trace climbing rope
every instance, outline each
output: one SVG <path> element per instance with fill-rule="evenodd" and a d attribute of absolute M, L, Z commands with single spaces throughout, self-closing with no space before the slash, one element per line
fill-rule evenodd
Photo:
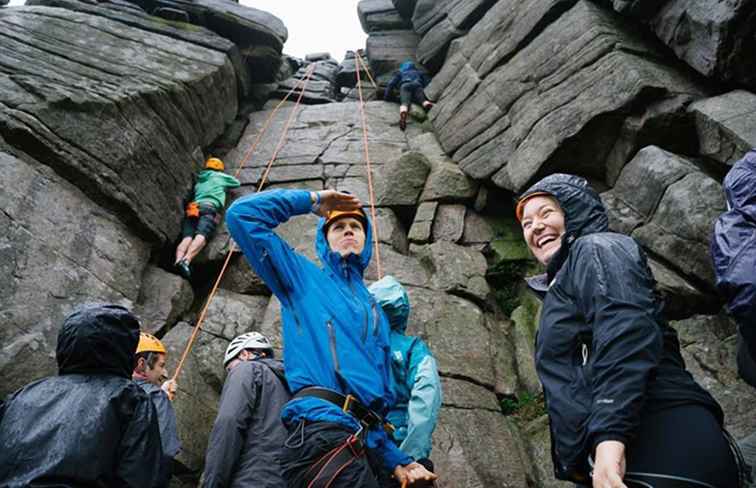
<path fill-rule="evenodd" d="M 290 125 L 303 97 L 307 85 L 314 71 L 315 66 L 313 62 L 306 72 L 305 77 L 298 82 L 272 111 L 252 146 L 247 152 L 235 174 L 237 177 L 253 153 L 273 119 L 276 113 L 283 104 L 296 89 L 300 87 L 300 92 L 295 105 L 290 114 L 285 124 L 280 138 L 261 178 L 256 192 L 260 192 L 264 185 L 274 162 L 285 141 Z M 175 383 L 191 350 L 207 314 L 211 302 L 215 295 L 226 270 L 235 251 L 235 244 L 232 243 L 220 272 L 202 309 L 198 320 L 195 325 L 172 378 Z"/>
<path fill-rule="evenodd" d="M 367 121 L 365 111 L 365 105 L 362 92 L 360 71 L 362 63 L 361 56 L 358 55 L 355 59 L 357 60 L 357 85 L 359 97 L 359 105 L 362 124 L 364 154 L 365 158 L 368 183 L 371 217 L 374 228 L 374 237 L 376 264 L 378 279 L 383 277 L 382 265 L 380 255 L 378 221 L 376 217 L 375 203 L 375 199 L 372 176 L 372 169 L 369 154 Z"/>
<path fill-rule="evenodd" d="M 361 50 L 358 50 L 355 55 L 356 59 L 358 59 L 357 66 L 359 72 L 359 68 L 360 62 L 364 68 L 366 73 L 374 88 L 377 92 L 378 88 L 376 83 L 371 74 L 369 67 L 365 62 L 361 54 Z M 358 84 L 359 83 L 360 77 L 359 73 L 357 73 Z"/>

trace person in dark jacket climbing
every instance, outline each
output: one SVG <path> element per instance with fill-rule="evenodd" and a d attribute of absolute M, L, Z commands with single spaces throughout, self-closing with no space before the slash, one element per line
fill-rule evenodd
<path fill-rule="evenodd" d="M 385 276 L 370 286 L 369 290 L 388 318 L 391 329 L 390 337 L 392 368 L 394 380 L 396 402 L 387 415 L 387 420 L 395 427 L 392 437 L 402 451 L 410 456 L 429 470 L 433 472 L 433 462 L 429 459 L 432 446 L 432 435 L 437 423 L 439 411 L 442 403 L 442 388 L 436 361 L 425 342 L 420 338 L 404 334 L 407 328 L 410 311 L 409 297 L 405 289 L 397 279 L 392 276 Z M 382 480 L 383 486 L 396 486 L 391 480 Z"/>
<path fill-rule="evenodd" d="M 182 239 L 177 247 L 175 257 L 175 265 L 182 276 L 188 279 L 191 277 L 191 262 L 204 247 L 213 234 L 221 219 L 221 214 L 225 206 L 227 189 L 239 187 L 240 183 L 235 177 L 225 174 L 223 162 L 217 158 L 209 158 L 205 164 L 205 169 L 199 173 L 193 192 L 192 199 L 186 207 L 184 219 L 182 225 Z"/>
<path fill-rule="evenodd" d="M 64 321 L 59 333 L 56 352 L 59 374 L 33 382 L 9 396 L 0 413 L 0 484 L 3 488 L 47 487 L 71 488 L 90 487 L 127 487 L 136 488 L 164 486 L 165 480 L 161 472 L 161 445 L 159 428 L 154 406 L 145 392 L 131 380 L 134 355 L 139 336 L 138 320 L 126 309 L 118 305 L 90 304 L 76 308 Z"/>
<path fill-rule="evenodd" d="M 756 318 L 756 150 L 751 150 L 740 160 L 734 164 L 724 179 L 724 187 L 727 209 L 716 221 L 711 244 L 711 252 L 716 278 L 717 287 L 727 302 L 727 307 L 738 326 L 737 366 L 738 372 L 742 379 L 752 386 L 756 387 Z M 756 465 L 756 432 L 739 441 L 746 461 L 752 466 Z"/>
<path fill-rule="evenodd" d="M 719 405 L 686 371 L 675 331 L 662 319 L 662 304 L 655 291 L 655 282 L 641 247 L 630 237 L 609 231 L 604 204 L 583 178 L 556 173 L 541 180 L 520 196 L 516 211 L 529 249 L 546 268 L 546 274 L 528 280 L 531 287 L 544 299 L 536 343 L 536 368 L 543 386 L 550 423 L 552 455 L 556 478 L 599 488 L 641 487 L 669 488 L 708 487 L 726 488 L 740 485 L 738 467 L 728 435 L 723 430 L 723 413 Z"/>
<path fill-rule="evenodd" d="M 175 393 L 176 385 L 175 380 L 167 380 L 166 361 L 167 352 L 161 341 L 150 334 L 141 332 L 135 355 L 132 378 L 150 397 L 157 412 L 161 438 L 165 474 L 169 479 L 172 474 L 173 459 L 177 456 L 181 448 L 180 440 L 178 436 L 176 416 L 171 399 Z"/>
<path fill-rule="evenodd" d="M 207 488 L 249 487 L 270 488 L 284 488 L 286 484 L 282 477 L 278 459 L 287 434 L 281 419 L 281 410 L 291 397 L 285 379 L 282 362 L 275 359 L 272 345 L 266 337 L 257 331 L 240 335 L 231 341 L 226 351 L 223 364 L 228 373 L 223 389 L 217 416 L 208 443 L 202 487 Z"/>
<path fill-rule="evenodd" d="M 403 132 L 406 128 L 406 123 L 410 107 L 413 102 L 419 104 L 426 110 L 430 109 L 434 104 L 428 100 L 425 94 L 424 89 L 430 81 L 427 75 L 416 67 L 414 63 L 410 60 L 406 60 L 400 67 L 391 79 L 385 89 L 384 96 L 384 100 L 388 100 L 393 90 L 398 86 L 400 91 L 400 128 Z"/>
<path fill-rule="evenodd" d="M 283 407 L 282 418 L 289 432 L 281 458 L 281 466 L 289 487 L 376 487 L 377 483 L 364 455 L 368 448 L 397 479 L 412 482 L 435 477 L 397 448 L 385 432 L 382 417 L 394 403 L 390 364 L 389 328 L 385 317 L 365 286 L 362 276 L 371 258 L 371 226 L 356 196 L 335 191 L 273 190 L 242 197 L 228 209 L 227 222 L 230 233 L 253 268 L 281 302 L 286 379 L 295 397 Z M 323 268 L 296 252 L 273 231 L 291 217 L 311 212 L 321 215 L 316 236 L 316 249 Z"/>

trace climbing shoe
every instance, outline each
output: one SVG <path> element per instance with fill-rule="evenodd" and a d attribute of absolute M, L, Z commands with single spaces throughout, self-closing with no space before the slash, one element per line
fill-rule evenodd
<path fill-rule="evenodd" d="M 405 131 L 406 129 L 408 112 L 406 111 L 400 113 L 400 119 L 399 124 L 400 130 Z"/>
<path fill-rule="evenodd" d="M 183 259 L 179 261 L 175 264 L 175 265 L 179 272 L 181 276 L 187 279 L 187 280 L 191 278 L 191 271 L 189 263 L 185 260 Z"/>

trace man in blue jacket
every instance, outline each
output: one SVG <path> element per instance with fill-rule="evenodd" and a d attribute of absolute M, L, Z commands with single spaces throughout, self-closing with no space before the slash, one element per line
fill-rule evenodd
<path fill-rule="evenodd" d="M 405 335 L 410 311 L 409 297 L 403 286 L 392 276 L 386 276 L 369 287 L 370 291 L 388 318 L 391 329 L 390 340 L 391 346 L 392 370 L 394 374 L 396 403 L 386 417 L 395 428 L 393 438 L 399 445 L 401 450 L 428 469 L 433 471 L 433 464 L 429 458 L 432 446 L 432 434 L 435 429 L 442 400 L 442 389 L 436 362 L 424 341 L 418 337 Z"/>
<path fill-rule="evenodd" d="M 367 461 L 364 449 L 369 449 L 401 483 L 436 477 L 398 449 L 385 432 L 382 417 L 394 403 L 390 371 L 389 328 L 386 320 L 365 286 L 362 277 L 371 257 L 371 227 L 356 196 L 335 191 L 272 190 L 238 199 L 228 210 L 227 223 L 230 233 L 252 266 L 281 302 L 286 378 L 294 397 L 283 409 L 282 418 L 290 433 L 280 459 L 283 475 L 290 487 L 378 487 Z M 274 232 L 275 227 L 294 216 L 315 212 L 321 216 L 315 246 L 323 268 L 296 252 Z"/>
<path fill-rule="evenodd" d="M 425 110 L 430 109 L 434 104 L 427 99 L 424 90 L 425 86 L 429 83 L 429 79 L 425 73 L 418 69 L 411 60 L 407 60 L 400 66 L 400 70 L 396 72 L 386 87 L 384 94 L 384 100 L 388 100 L 392 90 L 398 86 L 400 90 L 400 128 L 403 132 L 406 128 L 406 121 L 410 105 L 414 102 L 422 105 Z"/>

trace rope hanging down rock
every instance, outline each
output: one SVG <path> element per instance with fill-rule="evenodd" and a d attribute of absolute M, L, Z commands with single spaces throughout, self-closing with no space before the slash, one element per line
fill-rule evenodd
<path fill-rule="evenodd" d="M 253 154 L 277 112 L 293 93 L 299 88 L 300 92 L 295 105 L 290 114 L 284 126 L 281 136 L 261 178 L 256 193 L 262 190 L 273 164 L 285 142 L 290 125 L 303 97 L 307 85 L 314 71 L 315 63 L 308 68 L 304 78 L 297 83 L 278 104 L 270 114 L 255 141 L 245 155 L 235 174 L 237 178 L 240 173 Z M 211 302 L 215 295 L 233 254 L 236 250 L 233 242 L 231 247 L 227 253 L 226 258 L 202 310 L 173 375 L 172 380 L 175 381 L 179 375 L 188 356 L 195 342 L 199 331 L 206 317 Z"/>
<path fill-rule="evenodd" d="M 380 256 L 379 241 L 379 234 L 378 221 L 376 217 L 375 202 L 375 197 L 373 184 L 371 163 L 369 154 L 368 135 L 368 129 L 365 111 L 365 105 L 362 92 L 360 71 L 364 64 L 359 54 L 355 57 L 357 64 L 357 85 L 359 97 L 359 106 L 362 125 L 364 154 L 365 159 L 369 193 L 369 201 L 374 231 L 374 239 L 376 263 L 377 275 L 380 280 L 383 276 L 382 265 Z"/>

